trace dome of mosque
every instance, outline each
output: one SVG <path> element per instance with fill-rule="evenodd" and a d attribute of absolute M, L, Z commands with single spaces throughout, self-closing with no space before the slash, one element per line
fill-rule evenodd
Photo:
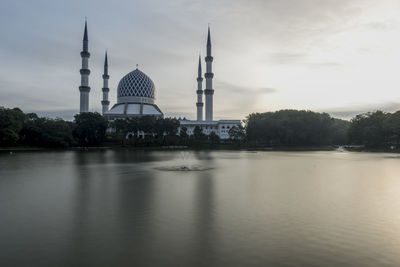
<path fill-rule="evenodd" d="M 147 115 L 159 117 L 164 117 L 162 112 L 155 103 L 155 87 L 153 82 L 146 74 L 136 68 L 135 70 L 124 76 L 119 82 L 117 90 L 117 103 L 109 110 L 103 113 L 110 120 L 112 120 L 130 117 L 145 116 Z"/>
<path fill-rule="evenodd" d="M 154 103 L 155 95 L 155 86 L 153 82 L 146 74 L 136 68 L 135 70 L 129 73 L 123 77 L 120 81 L 118 85 L 118 103 L 136 102 L 141 103 Z"/>

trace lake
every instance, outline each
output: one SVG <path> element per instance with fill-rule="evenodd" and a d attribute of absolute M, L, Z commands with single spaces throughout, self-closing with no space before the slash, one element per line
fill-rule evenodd
<path fill-rule="evenodd" d="M 400 266 L 400 155 L 383 153 L 329 152 L 164 151 L 102 150 L 104 151 L 22 152 L 0 154 L 0 266 L 375 266 Z"/>

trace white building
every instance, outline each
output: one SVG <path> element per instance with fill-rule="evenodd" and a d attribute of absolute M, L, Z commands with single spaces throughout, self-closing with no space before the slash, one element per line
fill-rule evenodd
<path fill-rule="evenodd" d="M 240 120 L 229 120 L 207 121 L 203 121 L 185 120 L 181 120 L 179 130 L 184 126 L 187 130 L 187 134 L 189 135 L 193 135 L 196 126 L 200 127 L 200 128 L 204 134 L 208 135 L 212 132 L 213 132 L 218 135 L 221 139 L 229 139 L 229 131 L 232 127 L 237 126 L 240 124 Z"/>
<path fill-rule="evenodd" d="M 118 119 L 150 115 L 162 118 L 164 114 L 155 103 L 156 95 L 156 90 L 153 81 L 144 73 L 137 68 L 127 74 L 120 80 L 117 90 L 117 102 L 109 109 L 110 102 L 108 98 L 109 89 L 108 84 L 109 77 L 108 72 L 108 60 L 106 51 L 104 65 L 103 84 L 102 93 L 103 91 L 102 109 L 102 113 L 104 117 L 111 121 Z M 205 88 L 203 91 L 203 83 L 201 63 L 201 56 L 199 59 L 197 83 L 197 120 L 180 120 L 179 132 L 185 126 L 189 135 L 193 135 L 196 126 L 200 128 L 204 134 L 208 135 L 213 132 L 218 135 L 221 139 L 229 139 L 229 129 L 240 124 L 241 120 L 213 120 L 213 100 L 214 90 L 212 84 L 213 77 L 212 68 L 213 57 L 211 55 L 211 43 L 210 28 L 208 28 L 207 45 L 207 54 L 205 58 L 206 65 L 205 80 Z M 83 42 L 83 49 L 81 53 L 82 61 L 81 77 L 80 96 L 80 112 L 89 112 L 89 95 L 90 91 L 89 82 L 89 57 L 87 23 L 85 23 Z M 203 107 L 205 107 L 205 120 L 203 120 Z M 203 92 L 205 96 L 205 105 L 203 103 Z"/>

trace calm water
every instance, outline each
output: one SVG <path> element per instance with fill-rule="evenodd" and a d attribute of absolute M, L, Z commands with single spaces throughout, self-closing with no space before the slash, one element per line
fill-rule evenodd
<path fill-rule="evenodd" d="M 0 266 L 375 266 L 400 266 L 400 155 L 390 154 L 323 152 L 153 152 L 129 151 L 101 151 L 97 152 L 51 152 L 0 154 Z"/>

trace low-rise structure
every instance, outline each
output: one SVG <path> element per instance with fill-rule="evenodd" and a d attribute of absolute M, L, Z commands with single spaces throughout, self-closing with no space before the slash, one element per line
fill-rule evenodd
<path fill-rule="evenodd" d="M 228 120 L 208 121 L 204 121 L 184 120 L 180 120 L 180 124 L 179 131 L 179 133 L 184 126 L 188 135 L 193 135 L 196 127 L 200 128 L 204 134 L 208 135 L 212 133 L 213 132 L 217 135 L 222 139 L 230 139 L 229 130 L 233 127 L 237 126 L 241 123 L 240 120 Z"/>

